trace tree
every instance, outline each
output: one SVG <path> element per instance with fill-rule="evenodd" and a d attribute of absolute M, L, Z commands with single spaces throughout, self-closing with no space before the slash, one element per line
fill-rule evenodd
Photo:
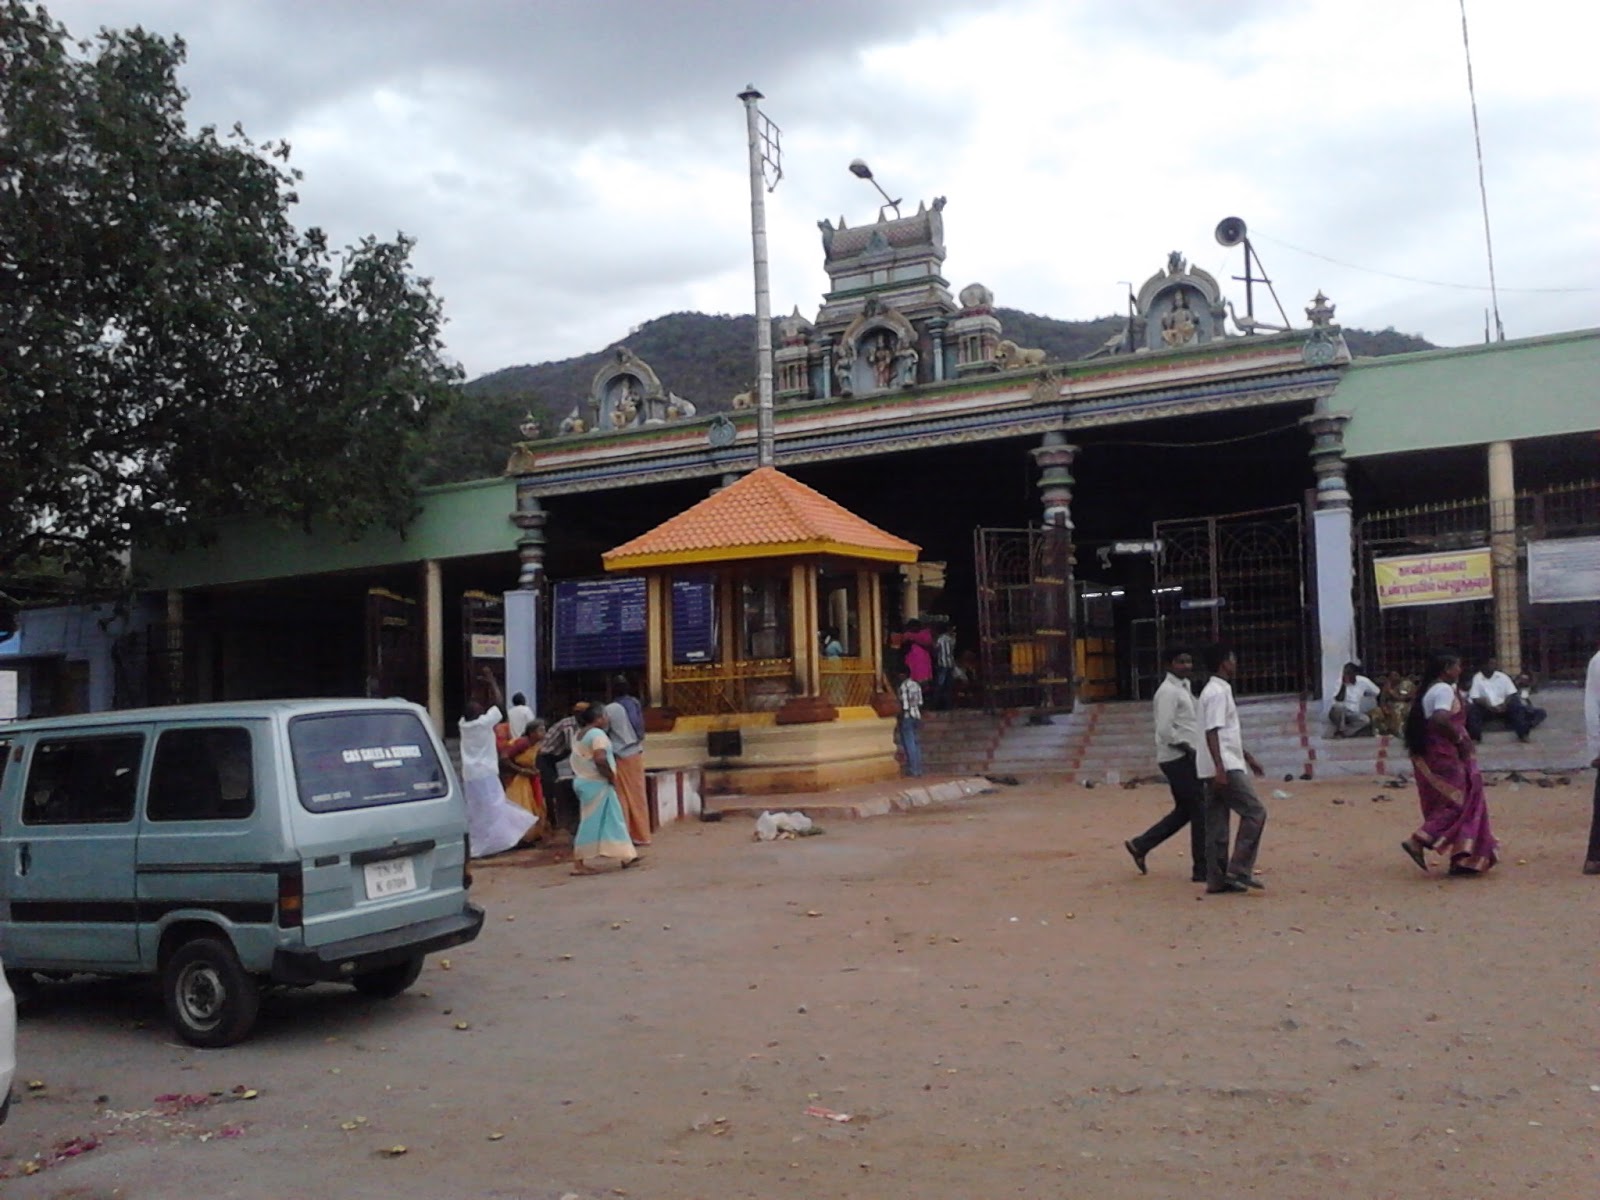
<path fill-rule="evenodd" d="M 93 42 L 75 42 L 42 6 L 0 0 L 0 579 L 44 566 L 92 587 L 118 580 L 129 547 L 204 539 L 220 519 L 244 512 L 355 531 L 380 522 L 401 529 L 415 511 L 413 474 L 422 430 L 447 401 L 458 372 L 441 358 L 441 303 L 409 267 L 410 239 L 367 240 L 336 254 L 319 228 L 298 232 L 288 217 L 296 198 L 287 144 L 255 145 L 236 127 L 230 136 L 186 128 L 178 76 L 185 45 L 138 30 L 102 30 Z"/>

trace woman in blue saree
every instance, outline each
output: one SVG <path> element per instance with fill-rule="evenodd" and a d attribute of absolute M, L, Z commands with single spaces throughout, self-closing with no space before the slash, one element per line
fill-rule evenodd
<path fill-rule="evenodd" d="M 588 863 L 593 858 L 616 858 L 624 869 L 634 864 L 638 859 L 615 787 L 615 764 L 602 705 L 594 704 L 577 714 L 578 730 L 573 740 L 571 759 L 574 787 L 580 804 L 580 822 L 573 844 L 573 875 L 593 875 L 602 873 Z"/>

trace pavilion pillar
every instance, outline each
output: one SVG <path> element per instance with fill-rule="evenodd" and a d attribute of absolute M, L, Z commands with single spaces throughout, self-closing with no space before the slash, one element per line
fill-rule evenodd
<path fill-rule="evenodd" d="M 1348 489 L 1343 444 L 1343 429 L 1350 419 L 1349 414 L 1328 412 L 1323 401 L 1318 401 L 1317 411 L 1301 420 L 1313 439 L 1310 451 L 1316 482 L 1312 523 L 1316 605 L 1315 617 L 1319 636 L 1319 659 L 1315 665 L 1319 699 L 1330 700 L 1338 691 L 1345 662 L 1358 661 L 1355 631 L 1355 577 L 1351 495 Z"/>
<path fill-rule="evenodd" d="M 858 636 L 856 655 L 871 668 L 875 677 L 881 673 L 881 652 L 882 630 L 875 625 L 874 595 L 877 589 L 877 575 L 873 572 L 859 569 L 856 573 L 856 613 Z"/>
<path fill-rule="evenodd" d="M 1079 448 L 1068 443 L 1062 433 L 1053 432 L 1045 434 L 1041 446 L 1030 452 L 1040 470 L 1039 488 L 1043 510 L 1043 552 L 1041 573 L 1035 577 L 1035 634 L 1038 644 L 1039 707 L 1049 710 L 1070 711 L 1074 702 L 1073 678 L 1075 667 L 1072 612 L 1074 555 L 1071 503 L 1074 480 L 1070 470 Z"/>
<path fill-rule="evenodd" d="M 430 558 L 423 563 L 423 590 L 427 710 L 437 731 L 443 736 L 446 730 L 444 694 L 444 646 L 442 573 L 440 561 Z"/>
<path fill-rule="evenodd" d="M 909 563 L 901 566 L 901 585 L 902 599 L 901 610 L 902 622 L 917 618 L 920 613 L 920 578 L 919 563 Z"/>
<path fill-rule="evenodd" d="M 1516 526 L 1516 499 L 1513 450 L 1510 441 L 1498 441 L 1489 444 L 1487 452 L 1490 511 L 1490 542 L 1494 597 L 1495 652 L 1502 670 L 1514 678 L 1522 669 Z"/>
<path fill-rule="evenodd" d="M 793 678 L 795 693 L 776 713 L 776 723 L 780 725 L 824 722 L 838 719 L 838 709 L 821 696 L 819 609 L 816 563 L 806 560 L 792 564 L 790 570 L 791 651 L 793 658 Z"/>
<path fill-rule="evenodd" d="M 669 576 L 660 572 L 652 572 L 646 579 L 647 597 L 647 642 L 646 701 L 649 708 L 660 709 L 665 707 L 665 683 L 668 667 L 672 660 L 671 636 L 672 632 L 671 581 Z"/>

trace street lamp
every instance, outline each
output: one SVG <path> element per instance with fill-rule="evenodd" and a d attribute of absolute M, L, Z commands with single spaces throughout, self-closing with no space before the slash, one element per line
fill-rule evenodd
<path fill-rule="evenodd" d="M 864 160 L 856 158 L 849 165 L 850 172 L 859 178 L 869 181 L 879 192 L 886 203 L 880 207 L 879 219 L 883 220 L 883 209 L 888 208 L 893 208 L 897 220 L 901 217 L 899 200 L 891 198 L 884 190 L 875 178 L 869 166 Z"/>

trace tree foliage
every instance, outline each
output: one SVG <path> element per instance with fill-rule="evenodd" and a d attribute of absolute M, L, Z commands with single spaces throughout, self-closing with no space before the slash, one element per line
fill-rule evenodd
<path fill-rule="evenodd" d="M 414 511 L 414 467 L 421 433 L 448 397 L 456 371 L 441 359 L 441 303 L 409 267 L 410 241 L 369 239 L 335 253 L 320 229 L 297 230 L 288 215 L 296 200 L 287 144 L 255 145 L 236 127 L 231 135 L 187 127 L 178 76 L 185 45 L 137 29 L 100 32 L 93 42 L 76 42 L 41 6 L 0 1 L 0 579 L 44 562 L 88 584 L 114 580 L 129 546 L 203 538 L 218 519 L 243 512 L 355 530 L 380 522 L 400 528 Z"/>

